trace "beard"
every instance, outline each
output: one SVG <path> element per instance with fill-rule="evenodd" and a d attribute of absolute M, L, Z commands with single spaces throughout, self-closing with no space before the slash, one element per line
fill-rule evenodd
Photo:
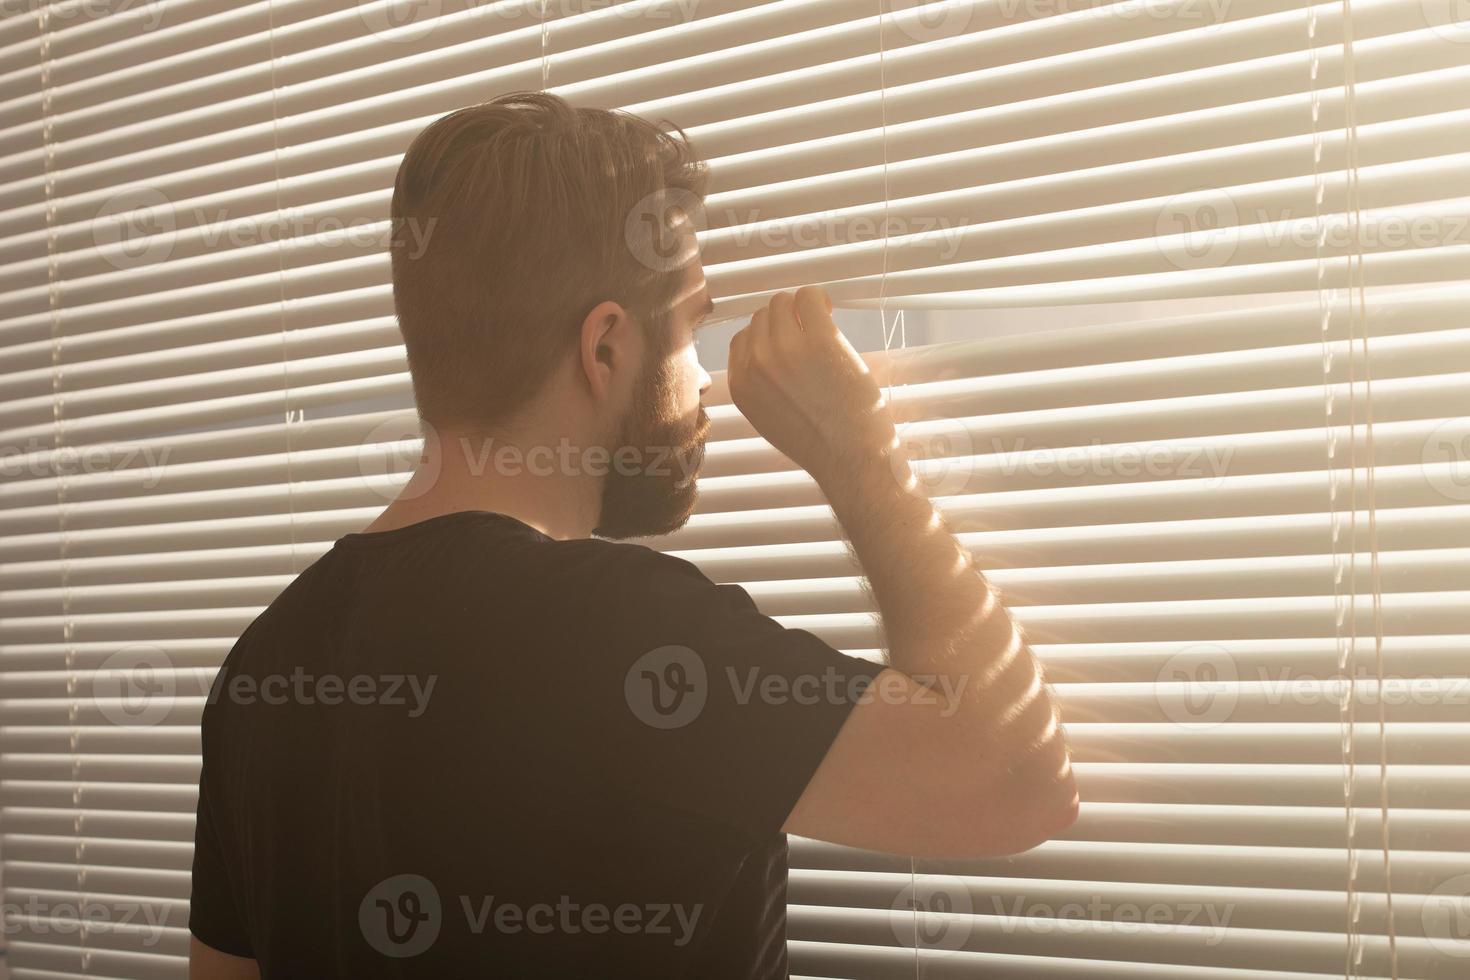
<path fill-rule="evenodd" d="M 702 404 L 693 422 L 671 417 L 669 406 L 675 404 L 674 376 L 666 356 L 654 356 L 645 364 L 634 389 L 633 403 L 619 426 L 610 450 L 613 455 L 602 487 L 600 517 L 592 534 L 613 540 L 664 535 L 682 527 L 692 514 L 697 496 L 697 473 L 703 462 L 709 419 Z"/>

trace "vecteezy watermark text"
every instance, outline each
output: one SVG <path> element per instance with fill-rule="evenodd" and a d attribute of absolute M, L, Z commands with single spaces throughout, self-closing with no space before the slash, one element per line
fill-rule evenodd
<path fill-rule="evenodd" d="M 620 934 L 650 936 L 681 948 L 693 941 L 703 910 L 702 904 L 580 901 L 564 893 L 552 901 L 522 902 L 491 894 L 473 895 L 457 895 L 453 904 L 463 916 L 464 929 L 475 936 L 490 932 L 507 935 L 555 936 Z M 422 954 L 434 944 L 446 923 L 445 903 L 432 881 L 418 874 L 399 874 L 383 880 L 367 892 L 359 906 L 359 925 L 368 944 L 387 957 L 404 958 Z"/>
<path fill-rule="evenodd" d="M 209 705 L 224 702 L 243 705 L 261 704 L 272 707 L 287 705 L 332 707 L 346 705 L 404 708 L 411 719 L 421 717 L 427 709 L 438 679 L 438 674 L 377 673 L 311 673 L 298 664 L 288 671 L 255 674 L 195 671 L 181 668 L 163 649 L 147 644 L 133 644 L 119 649 L 107 657 L 89 676 L 93 701 L 104 718 L 118 726 L 139 727 L 156 725 L 166 720 L 181 700 L 204 697 Z"/>
<path fill-rule="evenodd" d="M 700 905 L 687 906 L 676 903 L 622 903 L 612 906 L 602 903 L 579 903 L 562 894 L 555 903 L 542 902 L 523 905 L 487 895 L 476 898 L 462 894 L 460 901 L 471 932 L 479 935 L 491 926 L 495 932 L 510 934 L 525 932 L 539 935 L 588 933 L 599 934 L 607 933 L 668 935 L 673 946 L 682 947 L 690 943 L 702 910 Z"/>
<path fill-rule="evenodd" d="M 209 698 L 212 703 L 222 697 L 234 704 L 299 705 L 323 705 L 332 706 L 348 703 L 356 705 L 409 706 L 408 717 L 417 718 L 425 711 L 437 681 L 437 675 L 430 674 L 425 678 L 412 674 L 357 674 L 349 676 L 334 674 L 309 674 L 298 665 L 288 674 L 234 675 L 213 686 Z"/>
<path fill-rule="evenodd" d="M 39 895 L 31 894 L 25 900 L 0 903 L 0 936 L 74 935 L 78 933 L 99 934 L 122 927 L 144 948 L 153 948 L 161 942 L 166 928 L 182 926 L 179 922 L 169 923 L 170 907 L 144 901 L 121 901 L 105 902 L 86 897 L 76 900 L 43 901 Z"/>
<path fill-rule="evenodd" d="M 880 665 L 874 665 L 870 674 L 849 674 L 828 666 L 823 671 L 792 674 L 726 665 L 715 677 L 724 681 L 730 701 L 738 706 L 763 705 L 865 704 L 875 701 L 888 704 L 915 703 L 938 705 L 944 718 L 957 711 L 970 680 L 968 675 L 883 674 Z M 671 644 L 645 652 L 629 667 L 624 679 L 624 694 L 628 707 L 638 720 L 657 729 L 676 729 L 688 725 L 702 714 L 713 692 L 710 672 L 703 657 L 687 646 Z"/>

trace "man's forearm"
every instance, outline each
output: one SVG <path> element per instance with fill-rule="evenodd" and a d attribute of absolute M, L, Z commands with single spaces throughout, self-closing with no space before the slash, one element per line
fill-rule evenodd
<path fill-rule="evenodd" d="M 1071 797 L 1075 794 L 1065 742 L 1039 666 L 1002 603 L 926 496 L 914 486 L 907 461 L 865 452 L 819 482 L 861 566 L 880 611 L 889 664 L 955 701 L 955 710 L 984 731 L 985 744 L 1004 773 L 1014 774 L 1028 789 Z"/>

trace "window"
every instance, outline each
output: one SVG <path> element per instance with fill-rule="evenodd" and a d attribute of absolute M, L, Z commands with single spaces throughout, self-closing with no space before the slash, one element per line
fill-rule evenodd
<path fill-rule="evenodd" d="M 552 0 L 335 3 L 316 0 L 65 1 L 0 4 L 0 282 L 0 453 L 0 870 L 13 976 L 183 977 L 200 711 L 215 669 L 243 628 L 300 570 L 389 502 L 418 456 L 409 382 L 392 310 L 386 235 L 391 181 L 408 140 L 439 114 L 508 90 L 545 87 L 573 101 L 674 120 L 714 166 L 701 247 L 720 315 L 745 316 L 773 290 L 824 281 L 891 391 L 928 488 L 1023 623 L 1062 703 L 1084 800 L 1080 821 L 1060 839 L 1006 860 L 924 863 L 794 839 L 790 926 L 794 975 L 808 977 L 1451 977 L 1470 969 L 1470 765 L 1470 420 L 1465 419 L 1470 366 L 1470 27 L 1455 0 L 950 0 Z M 853 653 L 877 656 L 873 614 L 816 485 L 757 439 L 717 378 L 701 508 L 686 529 L 655 543 L 750 591 L 764 610 Z"/>

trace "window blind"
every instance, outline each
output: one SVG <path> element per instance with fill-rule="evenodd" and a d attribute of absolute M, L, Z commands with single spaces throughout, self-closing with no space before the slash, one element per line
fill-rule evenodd
<path fill-rule="evenodd" d="M 1006 860 L 924 863 L 793 838 L 789 924 L 796 977 L 1453 978 L 1470 962 L 1468 603 L 1470 299 L 1470 30 L 1453 0 L 982 0 L 978 2 L 679 0 L 379 3 L 78 0 L 5 6 L 0 21 L 0 452 L 0 865 L 13 977 L 183 977 L 200 711 L 216 668 L 246 624 L 304 567 L 389 502 L 419 456 L 408 376 L 394 319 L 386 248 L 391 181 L 410 138 L 443 112 L 514 89 L 546 88 L 578 104 L 625 109 L 682 126 L 713 168 L 700 245 L 720 314 L 741 317 L 779 288 L 826 282 L 851 330 L 880 328 L 867 356 L 890 392 L 925 485 L 1026 630 L 1063 707 L 1084 806 L 1063 837 Z M 743 422 L 717 373 L 699 510 L 681 532 L 647 543 L 695 561 L 716 581 L 742 583 L 766 612 L 859 656 L 879 656 L 875 615 L 818 488 Z"/>

